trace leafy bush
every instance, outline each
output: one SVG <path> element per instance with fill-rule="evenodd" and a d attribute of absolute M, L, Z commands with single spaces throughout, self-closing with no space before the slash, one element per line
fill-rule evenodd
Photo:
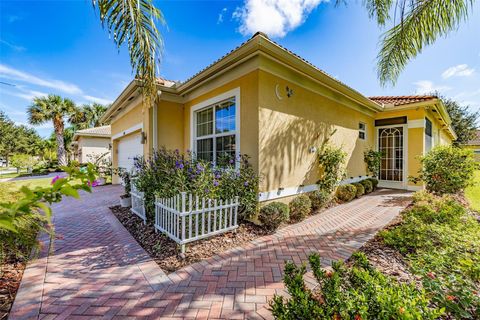
<path fill-rule="evenodd" d="M 305 284 L 303 277 L 306 271 L 305 265 L 297 266 L 290 262 L 286 262 L 285 269 L 284 282 L 291 297 L 287 299 L 276 294 L 270 304 L 273 315 L 276 319 L 294 320 L 302 319 L 435 319 L 441 315 L 443 311 L 429 307 L 429 299 L 423 290 L 417 289 L 414 285 L 400 284 L 395 280 L 375 270 L 369 263 L 364 254 L 357 253 L 352 256 L 352 266 L 347 266 L 341 262 L 332 263 L 333 271 L 326 271 L 321 268 L 320 258 L 318 254 L 314 254 L 309 257 L 309 264 L 320 287 L 314 291 L 309 290 Z"/>
<path fill-rule="evenodd" d="M 376 190 L 379 182 L 378 179 L 374 178 L 370 178 L 367 180 L 370 180 L 372 184 L 373 188 L 373 190 Z"/>
<path fill-rule="evenodd" d="M 258 202 L 258 190 L 259 178 L 255 171 L 248 161 L 248 156 L 242 155 L 238 160 L 229 160 L 223 168 L 213 167 L 211 163 L 195 159 L 190 153 L 182 154 L 177 150 L 173 151 L 162 148 L 154 153 L 147 159 L 139 158 L 135 160 L 136 176 L 134 182 L 139 191 L 144 192 L 146 201 L 147 219 L 154 221 L 154 199 L 156 195 L 162 198 L 172 197 L 182 192 L 188 192 L 203 197 L 214 199 L 229 200 L 239 195 L 240 206 L 239 218 L 243 219 L 248 215 L 256 213 Z"/>
<path fill-rule="evenodd" d="M 353 183 L 354 187 L 355 185 L 356 191 L 356 198 L 358 198 L 365 194 L 365 190 L 364 186 L 360 183 Z"/>
<path fill-rule="evenodd" d="M 379 233 L 386 244 L 396 249 L 402 253 L 413 271 L 423 281 L 423 286 L 436 305 L 444 308 L 450 318 L 480 318 L 480 296 L 478 295 L 480 279 L 480 224 L 467 212 L 466 208 L 449 196 L 438 197 L 424 191 L 414 194 L 414 205 L 402 213 L 402 223 L 394 228 Z"/>
<path fill-rule="evenodd" d="M 381 159 L 384 153 L 380 151 L 376 151 L 372 149 L 370 149 L 364 152 L 364 160 L 367 166 L 367 168 L 368 172 L 374 176 L 377 176 L 379 172 Z"/>
<path fill-rule="evenodd" d="M 346 158 L 347 154 L 340 148 L 328 144 L 319 152 L 318 159 L 320 166 L 320 180 L 316 183 L 318 183 L 320 189 L 330 193 L 334 191 L 339 182 L 345 177 L 345 166 Z"/>
<path fill-rule="evenodd" d="M 448 146 L 437 146 L 421 158 L 422 166 L 418 179 L 412 179 L 415 183 L 419 179 L 425 182 L 426 190 L 439 194 L 456 193 L 464 189 L 472 183 L 474 172 L 478 166 L 473 157 L 473 154 L 471 150 Z"/>
<path fill-rule="evenodd" d="M 337 199 L 338 199 L 343 202 L 348 202 L 354 199 L 356 195 L 356 189 L 354 185 L 350 184 L 344 184 L 346 185 L 341 185 L 337 187 L 336 194 Z"/>
<path fill-rule="evenodd" d="M 283 223 L 289 220 L 289 208 L 286 204 L 278 202 L 273 202 L 261 207 L 258 217 L 264 228 L 271 231 L 275 230 Z"/>
<path fill-rule="evenodd" d="M 30 155 L 26 154 L 16 154 L 11 157 L 9 162 L 11 166 L 17 168 L 18 173 L 22 169 L 29 168 L 33 168 L 33 167 L 36 163 L 36 161 L 34 157 Z"/>
<path fill-rule="evenodd" d="M 363 185 L 365 194 L 371 193 L 373 190 L 373 186 L 372 182 L 368 179 L 366 179 L 359 182 L 359 183 Z"/>
<path fill-rule="evenodd" d="M 323 190 L 315 190 L 317 191 L 310 192 L 308 195 L 311 201 L 312 207 L 313 210 L 317 210 L 326 206 L 326 204 L 330 201 L 332 197 L 331 194 Z"/>
<path fill-rule="evenodd" d="M 289 207 L 289 215 L 291 220 L 294 221 L 300 221 L 306 218 L 311 212 L 312 208 L 312 204 L 310 198 L 306 195 L 299 195 L 299 196 L 295 198 L 290 202 Z"/>

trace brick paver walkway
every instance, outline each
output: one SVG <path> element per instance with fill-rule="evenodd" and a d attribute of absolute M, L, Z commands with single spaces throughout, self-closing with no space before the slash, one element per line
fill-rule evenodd
<path fill-rule="evenodd" d="M 145 319 L 182 318 L 213 319 L 217 318 L 242 319 L 271 318 L 266 302 L 275 294 L 283 294 L 282 272 L 285 259 L 298 263 L 306 261 L 309 253 L 319 252 L 325 265 L 329 265 L 332 260 L 347 258 L 380 229 L 387 224 L 408 204 L 409 194 L 401 191 L 381 190 L 347 204 L 341 205 L 311 217 L 300 223 L 286 227 L 272 235 L 259 238 L 247 245 L 230 250 L 166 276 L 109 211 L 108 206 L 116 203 L 121 190 L 118 186 L 107 186 L 94 189 L 95 193 L 82 196 L 82 200 L 65 200 L 55 208 L 55 223 L 57 235 L 49 257 L 45 252 L 27 268 L 9 319 Z"/>

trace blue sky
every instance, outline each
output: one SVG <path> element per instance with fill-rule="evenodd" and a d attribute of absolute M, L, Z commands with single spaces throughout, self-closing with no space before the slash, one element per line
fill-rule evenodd
<path fill-rule="evenodd" d="M 375 67 L 379 38 L 383 31 L 368 16 L 360 1 L 352 1 L 346 6 L 335 7 L 334 1 L 308 0 L 181 1 L 155 1 L 164 14 L 169 26 L 160 28 L 165 40 L 165 50 L 160 72 L 163 77 L 174 80 L 184 80 L 249 38 L 255 30 L 264 30 L 276 41 L 305 58 L 332 75 L 366 95 L 389 95 L 420 94 L 437 90 L 470 106 L 472 110 L 480 110 L 480 43 L 477 38 L 480 27 L 480 5 L 477 3 L 469 20 L 461 25 L 459 29 L 426 49 L 421 55 L 410 63 L 399 79 L 395 87 L 382 88 L 377 80 Z M 89 0 L 57 1 L 15 1 L 1 0 L 0 8 L 0 81 L 17 85 L 11 86 L 0 84 L 0 108 L 18 123 L 27 123 L 25 111 L 33 96 L 54 93 L 71 98 L 79 104 L 95 101 L 102 103 L 112 102 L 132 77 L 127 50 L 122 47 L 119 52 L 101 26 Z M 36 128 L 43 137 L 49 135 L 52 129 L 50 123 Z"/>

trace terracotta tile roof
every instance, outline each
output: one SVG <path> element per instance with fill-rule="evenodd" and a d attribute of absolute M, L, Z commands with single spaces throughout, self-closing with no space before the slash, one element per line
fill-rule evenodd
<path fill-rule="evenodd" d="M 111 126 L 107 125 L 109 126 L 103 126 L 85 129 L 76 131 L 75 134 L 76 135 L 89 136 L 89 135 L 96 136 L 101 136 L 110 137 L 111 135 Z"/>
<path fill-rule="evenodd" d="M 369 97 L 369 99 L 374 101 L 380 104 L 391 105 L 398 106 L 413 103 L 421 102 L 430 100 L 435 99 L 437 99 L 437 96 L 429 95 L 409 95 L 407 96 L 379 96 Z"/>
<path fill-rule="evenodd" d="M 477 130 L 476 134 L 476 138 L 473 139 L 467 142 L 467 145 L 480 145 L 480 130 Z"/>

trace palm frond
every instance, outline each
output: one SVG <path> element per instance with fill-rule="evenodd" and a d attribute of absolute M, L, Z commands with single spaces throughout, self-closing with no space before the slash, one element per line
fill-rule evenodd
<path fill-rule="evenodd" d="M 393 0 L 364 0 L 364 4 L 368 12 L 370 18 L 375 18 L 378 24 L 382 26 L 390 19 L 390 11 L 393 4 Z"/>
<path fill-rule="evenodd" d="M 382 85 L 389 83 L 394 84 L 405 67 L 410 60 L 418 55 L 427 46 L 433 43 L 440 37 L 445 36 L 450 32 L 458 28 L 459 24 L 467 18 L 473 4 L 473 0 L 397 0 L 397 7 L 400 11 L 400 21 L 382 36 L 381 45 L 381 49 L 378 56 L 378 76 Z"/>
<path fill-rule="evenodd" d="M 152 103 L 156 95 L 156 79 L 157 69 L 161 59 L 161 55 L 163 48 L 163 41 L 156 26 L 156 22 L 166 23 L 160 10 L 155 7 L 152 0 L 92 0 L 95 8 L 98 8 L 102 24 L 109 32 L 118 48 L 126 42 L 129 52 L 131 65 L 136 77 L 143 82 L 143 86 L 142 90 L 148 104 Z"/>

